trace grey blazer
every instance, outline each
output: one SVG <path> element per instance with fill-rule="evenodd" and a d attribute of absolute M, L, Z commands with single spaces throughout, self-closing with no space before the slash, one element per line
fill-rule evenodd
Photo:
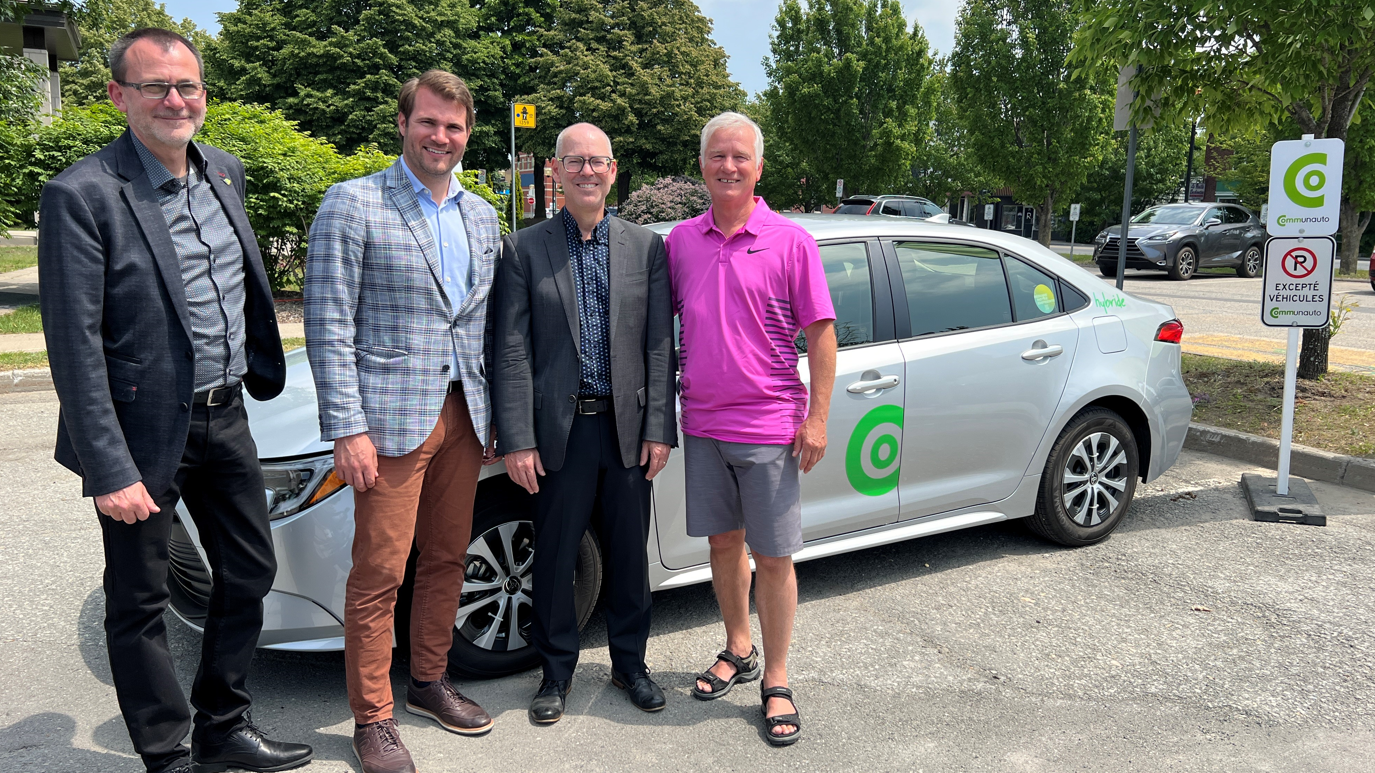
<path fill-rule="evenodd" d="M 563 466 L 580 383 L 580 321 L 567 241 L 560 217 L 504 237 L 494 288 L 493 361 L 493 405 L 499 452 L 538 448 L 544 468 L 555 471 Z M 609 295 L 611 376 L 616 425 L 623 465 L 638 466 L 642 440 L 677 445 L 674 381 L 676 366 L 672 335 L 672 302 L 666 250 L 661 235 L 612 216 L 609 226 Z"/>
<path fill-rule="evenodd" d="M 158 497 L 171 486 L 188 437 L 194 388 L 194 358 L 190 323 L 179 259 L 164 215 L 127 130 L 120 138 L 70 167 L 44 185 L 40 206 L 39 251 L 40 304 L 54 384 L 61 403 L 55 459 L 83 477 L 83 496 L 96 496 L 119 490 L 141 480 L 152 496 Z M 202 143 L 209 180 L 231 182 L 212 186 L 242 246 L 245 278 L 246 388 L 259 401 L 273 398 L 284 389 L 285 367 L 272 296 L 257 244 L 241 196 L 246 187 L 243 166 L 235 156 Z"/>

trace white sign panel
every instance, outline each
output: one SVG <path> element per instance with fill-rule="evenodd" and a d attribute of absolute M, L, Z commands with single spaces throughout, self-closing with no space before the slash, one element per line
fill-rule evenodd
<path fill-rule="evenodd" d="M 1264 269 L 1262 308 L 1263 325 L 1274 327 L 1301 327 L 1318 328 L 1328 325 L 1334 264 L 1335 241 L 1329 237 L 1273 238 L 1267 242 Z"/>
<path fill-rule="evenodd" d="M 984 208 L 984 221 L 991 221 L 994 216 L 994 204 L 986 204 Z"/>
<path fill-rule="evenodd" d="M 844 179 L 837 179 L 836 186 L 836 196 L 838 200 L 844 197 Z"/>
<path fill-rule="evenodd" d="M 1075 222 L 1080 221 L 1081 204 L 1071 204 L 1069 215 L 1070 221 Z"/>
<path fill-rule="evenodd" d="M 1344 143 L 1338 139 L 1302 139 L 1277 142 L 1272 148 L 1267 219 L 1267 232 L 1273 236 L 1325 236 L 1335 233 L 1338 227 L 1344 151 Z"/>

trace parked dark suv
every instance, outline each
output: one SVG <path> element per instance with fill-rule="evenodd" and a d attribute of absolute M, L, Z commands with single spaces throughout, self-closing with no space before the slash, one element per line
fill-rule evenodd
<path fill-rule="evenodd" d="M 1211 203 L 1179 203 L 1152 207 L 1134 217 L 1129 228 L 1126 261 L 1127 268 L 1165 270 L 1172 280 L 1188 280 L 1199 268 L 1232 267 L 1240 277 L 1251 278 L 1260 273 L 1266 235 L 1264 226 L 1254 214 L 1239 205 Z M 1120 253 L 1119 240 L 1120 226 L 1111 226 L 1095 238 L 1094 258 L 1104 276 L 1115 276 Z"/>
<path fill-rule="evenodd" d="M 927 199 L 902 195 L 855 195 L 841 201 L 834 214 L 871 215 L 887 215 L 911 217 L 924 219 L 944 214 L 941 208 Z"/>

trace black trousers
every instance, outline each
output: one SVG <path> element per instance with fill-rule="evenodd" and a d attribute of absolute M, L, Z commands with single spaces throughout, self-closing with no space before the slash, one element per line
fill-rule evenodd
<path fill-rule="evenodd" d="M 625 674 L 644 670 L 651 607 L 646 546 L 649 532 L 651 485 L 645 478 L 646 467 L 623 467 L 612 413 L 574 416 L 562 469 L 547 472 L 535 497 L 535 551 L 533 571 L 533 643 L 543 660 L 544 679 L 570 680 L 577 664 L 580 642 L 574 598 L 574 576 L 581 538 L 591 523 L 597 525 L 603 540 L 604 592 L 612 668 Z"/>
<path fill-rule="evenodd" d="M 134 747 L 150 772 L 159 773 L 190 757 L 183 740 L 192 721 L 169 648 L 163 614 L 168 604 L 168 543 L 177 501 L 184 498 L 206 552 L 214 580 L 202 642 L 201 662 L 192 686 L 191 704 L 196 709 L 194 739 L 214 739 L 237 728 L 252 699 L 244 685 L 263 621 L 262 599 L 270 589 L 276 570 L 261 470 L 241 397 L 214 408 L 194 405 L 186 448 L 171 489 L 154 498 L 161 510 L 140 523 L 128 524 L 98 513 L 105 550 L 106 639 L 118 702 Z"/>

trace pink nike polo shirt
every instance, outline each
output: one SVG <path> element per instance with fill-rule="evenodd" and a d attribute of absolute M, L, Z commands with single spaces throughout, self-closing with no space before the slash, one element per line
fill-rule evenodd
<path fill-rule="evenodd" d="M 681 427 L 686 434 L 730 442 L 779 445 L 791 443 L 806 416 L 808 394 L 797 371 L 798 355 L 793 342 L 799 330 L 817 321 L 836 318 L 815 239 L 800 226 L 770 210 L 762 198 L 755 197 L 756 206 L 742 229 L 728 239 L 714 224 L 712 210 L 676 225 L 666 241 L 676 310 L 680 317 Z"/>

